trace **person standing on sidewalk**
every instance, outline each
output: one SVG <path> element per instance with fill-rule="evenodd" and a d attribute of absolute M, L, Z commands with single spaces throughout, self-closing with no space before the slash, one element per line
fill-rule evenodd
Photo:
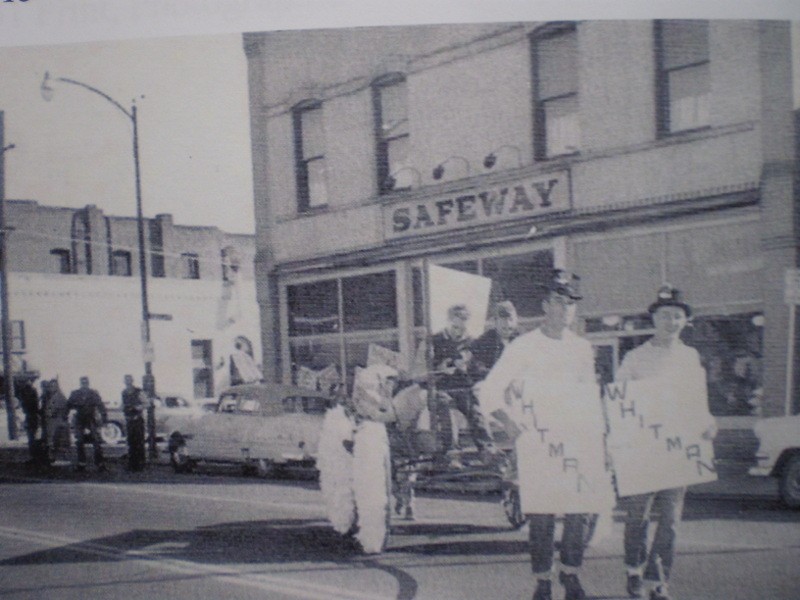
<path fill-rule="evenodd" d="M 121 395 L 123 410 L 126 421 L 128 452 L 128 470 L 134 472 L 143 471 L 145 464 L 145 411 L 149 403 L 143 391 L 139 388 L 134 386 L 134 378 L 130 375 L 125 375 L 124 379 L 125 387 Z"/>
<path fill-rule="evenodd" d="M 46 430 L 48 458 L 51 463 L 58 457 L 60 452 L 70 446 L 70 441 L 67 400 L 61 391 L 57 379 L 43 381 L 42 410 Z"/>
<path fill-rule="evenodd" d="M 578 276 L 556 268 L 547 286 L 547 294 L 542 302 L 544 320 L 540 328 L 520 336 L 507 346 L 485 379 L 476 389 L 484 414 L 494 417 L 515 437 L 527 425 L 513 421 L 512 415 L 522 412 L 508 402 L 506 392 L 512 382 L 525 379 L 571 383 L 595 383 L 594 359 L 591 344 L 569 329 L 576 316 L 576 302 L 582 298 L 578 290 Z M 552 581 L 555 545 L 554 535 L 555 514 L 529 514 L 529 545 L 533 575 L 537 583 L 532 600 L 553 600 Z M 565 600 L 582 600 L 586 596 L 579 579 L 578 572 L 583 562 L 589 514 L 565 514 L 560 552 L 561 566 L 559 581 L 565 587 Z M 519 472 L 533 467 L 524 454 L 517 455 L 517 465 Z M 548 482 L 542 479 L 540 488 L 547 490 Z M 600 403 L 599 389 L 595 402 Z M 602 445 L 596 451 L 604 454 Z M 602 439 L 602 432 L 598 432 L 598 439 Z"/>
<path fill-rule="evenodd" d="M 632 496 L 622 499 L 628 510 L 625 521 L 624 540 L 625 562 L 627 569 L 627 591 L 632 598 L 642 598 L 649 589 L 649 600 L 670 600 L 667 584 L 674 558 L 677 523 L 681 517 L 686 487 L 680 487 Z M 680 336 L 691 314 L 691 307 L 684 302 L 680 291 L 667 284 L 658 289 L 657 299 L 648 309 L 652 317 L 655 333 L 651 339 L 626 354 L 616 376 L 617 382 L 655 378 L 662 378 L 664 386 L 688 375 L 693 370 L 702 369 L 698 352 L 681 341 Z M 658 522 L 652 543 L 648 549 L 648 526 L 652 510 L 658 512 Z M 712 439 L 717 432 L 713 417 L 708 413 L 708 423 L 702 438 Z"/>
<path fill-rule="evenodd" d="M 89 378 L 83 375 L 80 379 L 80 388 L 72 392 L 67 402 L 68 412 L 75 411 L 75 434 L 77 449 L 77 461 L 76 470 L 82 471 L 86 468 L 85 436 L 87 432 L 93 445 L 95 466 L 101 471 L 106 471 L 102 449 L 102 441 L 99 429 L 107 422 L 107 414 L 105 406 L 98 392 L 90 387 Z"/>

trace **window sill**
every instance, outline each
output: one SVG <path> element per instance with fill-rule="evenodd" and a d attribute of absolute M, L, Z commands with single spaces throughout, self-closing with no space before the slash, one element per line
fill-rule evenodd
<path fill-rule="evenodd" d="M 303 210 L 298 210 L 295 216 L 299 218 L 321 214 L 329 211 L 329 205 L 326 204 L 307 208 L 308 209 Z"/>

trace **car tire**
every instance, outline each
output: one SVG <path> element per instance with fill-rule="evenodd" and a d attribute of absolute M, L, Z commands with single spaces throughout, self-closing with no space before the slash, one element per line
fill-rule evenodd
<path fill-rule="evenodd" d="M 104 443 L 108 445 L 115 445 L 125 439 L 124 431 L 120 423 L 112 421 L 103 425 L 100 430 L 101 437 Z"/>
<path fill-rule="evenodd" d="M 513 530 L 518 530 L 524 526 L 527 521 L 527 519 L 521 510 L 520 496 L 518 487 L 514 485 L 504 489 L 501 502 L 507 519 Z"/>
<path fill-rule="evenodd" d="M 800 453 L 794 453 L 787 461 L 784 465 L 781 471 L 780 482 L 780 496 L 783 502 L 787 507 L 795 509 L 800 508 Z"/>

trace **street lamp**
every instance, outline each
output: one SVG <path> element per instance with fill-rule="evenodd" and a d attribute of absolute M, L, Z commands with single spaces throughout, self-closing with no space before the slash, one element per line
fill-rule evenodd
<path fill-rule="evenodd" d="M 11 361 L 11 330 L 9 316 L 8 297 L 7 260 L 6 237 L 7 229 L 5 219 L 5 166 L 4 158 L 5 152 L 14 148 L 14 144 L 4 145 L 4 112 L 0 110 L 0 304 L 0 333 L 2 337 L 3 369 L 3 392 L 5 399 L 8 428 L 8 436 L 10 440 L 17 440 L 17 431 L 13 387 L 13 379 Z"/>
<path fill-rule="evenodd" d="M 141 288 L 142 327 L 144 342 L 145 374 L 143 380 L 143 387 L 149 398 L 155 397 L 155 380 L 152 370 L 152 361 L 150 357 L 152 353 L 150 330 L 150 318 L 148 298 L 146 257 L 145 252 L 144 223 L 142 207 L 138 139 L 137 107 L 134 99 L 131 103 L 131 108 L 127 109 L 120 103 L 104 92 L 90 85 L 73 79 L 62 77 L 52 77 L 46 72 L 40 88 L 41 95 L 45 101 L 49 101 L 53 98 L 54 90 L 50 82 L 59 82 L 74 85 L 85 89 L 101 97 L 114 106 L 128 118 L 132 124 L 133 157 L 135 172 L 136 211 L 138 235 L 139 265 Z M 148 412 L 148 425 L 150 432 L 149 452 L 152 458 L 157 455 L 154 431 L 154 418 L 151 401 L 151 407 Z"/>

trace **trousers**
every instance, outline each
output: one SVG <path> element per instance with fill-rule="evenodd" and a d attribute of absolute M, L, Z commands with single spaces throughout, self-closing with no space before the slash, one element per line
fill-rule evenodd
<path fill-rule="evenodd" d="M 536 573 L 543 573 L 551 570 L 554 562 L 555 538 L 555 516 L 551 514 L 528 514 L 529 524 L 529 542 L 532 571 Z M 563 565 L 571 567 L 578 567 L 582 565 L 585 546 L 585 536 L 588 523 L 588 514 L 565 514 L 560 551 L 560 560 Z"/>
<path fill-rule="evenodd" d="M 660 581 L 662 572 L 664 581 L 668 579 L 674 558 L 676 531 L 676 524 L 681 519 L 686 488 L 682 487 L 628 497 L 624 501 L 628 509 L 625 521 L 624 538 L 625 565 L 633 570 L 644 566 L 644 579 L 652 581 Z M 650 518 L 653 511 L 658 513 L 656 530 L 651 544 L 648 549 L 648 530 Z"/>

